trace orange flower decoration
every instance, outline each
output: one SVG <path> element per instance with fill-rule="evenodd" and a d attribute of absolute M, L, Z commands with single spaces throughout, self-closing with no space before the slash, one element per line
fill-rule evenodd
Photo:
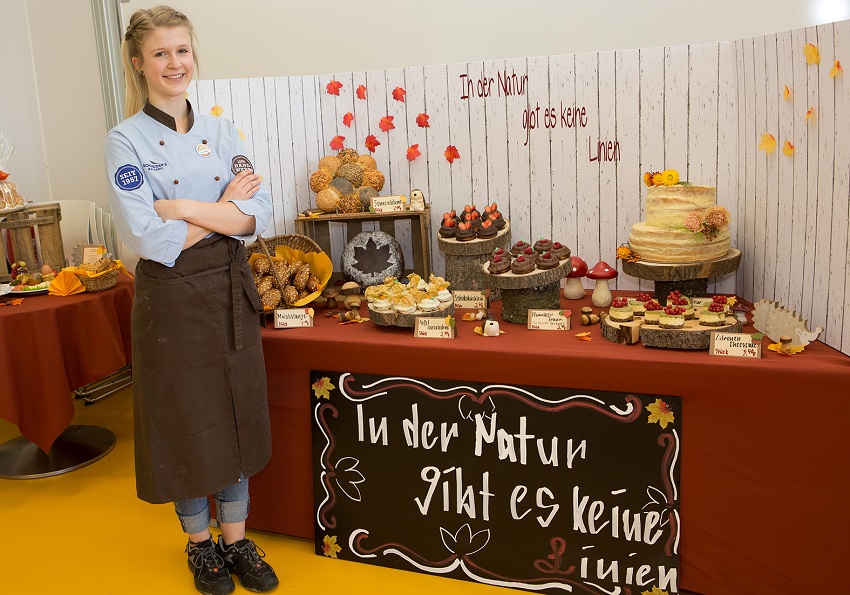
<path fill-rule="evenodd" d="M 841 65 L 839 60 L 835 59 L 837 60 L 834 60 L 834 64 L 829 73 L 829 77 L 833 78 L 842 72 L 843 69 Z"/>
<path fill-rule="evenodd" d="M 794 151 L 794 147 L 792 143 L 790 141 L 786 140 L 783 146 L 782 151 L 785 155 L 789 157 L 793 156 Z"/>
<path fill-rule="evenodd" d="M 663 176 L 661 172 L 653 172 L 652 184 L 656 186 L 664 185 L 664 180 Z"/>
<path fill-rule="evenodd" d="M 625 243 L 618 247 L 616 253 L 616 258 L 632 263 L 637 262 L 641 259 L 640 258 L 637 253 L 635 253 L 627 243 Z"/>
<path fill-rule="evenodd" d="M 766 133 L 761 136 L 761 141 L 758 147 L 761 150 L 765 151 L 765 153 L 769 155 L 775 150 L 777 142 L 774 136 L 770 133 Z"/>
<path fill-rule="evenodd" d="M 645 185 L 649 187 L 650 187 L 654 184 L 652 182 L 653 178 L 653 174 L 650 172 L 645 172 L 643 176 L 643 180 Z"/>
<path fill-rule="evenodd" d="M 820 57 L 818 47 L 811 43 L 807 43 L 803 48 L 803 51 L 807 64 L 811 65 L 820 63 Z"/>

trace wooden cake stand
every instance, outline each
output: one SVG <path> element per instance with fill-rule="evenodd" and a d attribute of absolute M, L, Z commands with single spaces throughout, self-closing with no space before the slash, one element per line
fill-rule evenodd
<path fill-rule="evenodd" d="M 737 270 L 741 260 L 741 251 L 732 247 L 724 257 L 708 261 L 693 263 L 660 263 L 644 261 L 632 262 L 622 261 L 623 272 L 637 278 L 654 281 L 656 297 L 660 303 L 665 304 L 667 295 L 674 290 L 678 290 L 685 296 L 694 297 L 707 295 L 708 278 L 727 274 Z"/>
<path fill-rule="evenodd" d="M 482 267 L 484 281 L 487 287 L 500 290 L 502 302 L 502 319 L 507 322 L 522 324 L 528 324 L 528 309 L 560 309 L 560 280 L 566 276 L 571 269 L 571 259 L 566 259 L 553 269 L 537 269 L 527 274 L 517 275 L 510 271 L 501 274 L 495 275 L 489 273 L 489 259 Z"/>
<path fill-rule="evenodd" d="M 683 329 L 665 329 L 657 325 L 644 325 L 642 319 L 638 318 L 632 321 L 620 323 L 610 320 L 610 316 L 604 318 L 601 322 L 601 329 L 603 337 L 613 342 L 624 343 L 634 343 L 640 340 L 647 346 L 675 349 L 698 350 L 710 349 L 711 332 L 741 333 L 742 323 L 733 316 L 727 316 L 725 325 L 711 327 L 698 325 L 698 319 L 686 320 Z"/>
<path fill-rule="evenodd" d="M 370 304 L 368 308 L 368 315 L 371 322 L 379 326 L 415 327 L 417 317 L 444 317 L 453 314 L 455 304 L 451 303 L 444 308 L 427 312 L 418 311 L 408 314 L 403 314 L 393 310 L 385 311 L 373 309 Z"/>
<path fill-rule="evenodd" d="M 445 256 L 445 278 L 454 289 L 467 290 L 485 289 L 489 287 L 481 273 L 481 267 L 483 263 L 488 262 L 489 255 L 498 248 L 509 249 L 511 240 L 510 223 L 506 222 L 505 226 L 492 238 L 483 239 L 479 238 L 467 241 L 459 241 L 454 238 L 439 238 L 438 246 Z"/>

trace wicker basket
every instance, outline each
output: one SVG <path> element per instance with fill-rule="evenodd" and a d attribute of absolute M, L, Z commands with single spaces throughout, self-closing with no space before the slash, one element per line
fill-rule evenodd
<path fill-rule="evenodd" d="M 284 246 L 307 253 L 314 252 L 319 253 L 323 251 L 318 244 L 308 236 L 297 234 L 285 234 L 265 239 L 261 236 L 257 236 L 257 241 L 246 248 L 249 256 L 255 253 L 263 253 L 271 262 L 272 258 L 272 254 L 277 246 Z M 278 275 L 277 269 L 273 266 L 271 272 L 278 286 L 282 288 L 284 285 Z"/>
<path fill-rule="evenodd" d="M 114 287 L 117 283 L 119 272 L 117 268 L 95 277 L 90 277 L 87 275 L 76 275 L 85 288 L 87 292 L 95 292 L 105 290 Z"/>

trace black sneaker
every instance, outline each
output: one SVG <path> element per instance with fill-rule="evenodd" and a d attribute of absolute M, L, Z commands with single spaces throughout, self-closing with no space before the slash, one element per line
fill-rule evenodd
<path fill-rule="evenodd" d="M 218 553 L 223 558 L 228 569 L 234 574 L 239 577 L 243 587 L 251 592 L 266 592 L 272 590 L 279 584 L 279 580 L 271 566 L 262 559 L 266 556 L 262 549 L 258 550 L 253 541 L 249 539 L 242 539 L 228 546 L 224 543 L 223 536 L 218 539 Z"/>
<path fill-rule="evenodd" d="M 210 539 L 197 543 L 189 542 L 185 550 L 188 555 L 188 565 L 194 576 L 194 584 L 197 590 L 205 595 L 226 595 L 235 591 L 235 585 L 224 561 L 220 555 L 215 543 Z"/>

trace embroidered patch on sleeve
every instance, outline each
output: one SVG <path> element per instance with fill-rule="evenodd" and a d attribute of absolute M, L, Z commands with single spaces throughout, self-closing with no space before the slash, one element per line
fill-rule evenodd
<path fill-rule="evenodd" d="M 130 191 L 138 189 L 143 185 L 144 181 L 143 175 L 139 168 L 130 164 L 125 164 L 116 171 L 114 178 L 116 186 L 120 189 Z"/>
<path fill-rule="evenodd" d="M 235 155 L 232 160 L 232 165 L 231 172 L 235 175 L 245 170 L 249 169 L 253 169 L 253 166 L 248 158 L 243 155 Z"/>

